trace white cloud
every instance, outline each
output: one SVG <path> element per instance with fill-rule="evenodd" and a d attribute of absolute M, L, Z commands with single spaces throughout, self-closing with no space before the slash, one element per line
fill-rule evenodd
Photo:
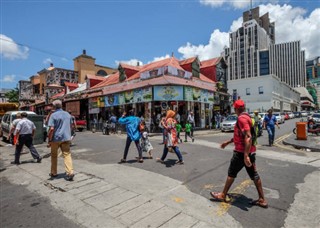
<path fill-rule="evenodd" d="M 137 66 L 139 62 L 140 67 L 141 66 L 143 65 L 143 62 L 137 59 L 132 59 L 130 60 L 124 60 L 120 61 L 116 60 L 115 62 L 117 66 L 121 63 L 123 63 L 133 66 Z"/>
<path fill-rule="evenodd" d="M 282 5 L 284 6 L 268 4 L 266 5 L 260 5 L 260 16 L 269 11 L 270 22 L 275 22 L 275 26 L 276 43 L 280 43 L 300 40 L 302 50 L 305 50 L 306 58 L 320 55 L 320 44 L 319 40 L 320 22 L 320 8 L 316 8 L 309 15 L 305 16 L 306 12 L 303 8 L 290 6 L 292 5 Z M 223 32 L 216 28 L 211 35 L 208 44 L 202 44 L 196 45 L 188 43 L 177 50 L 183 55 L 183 58 L 187 58 L 197 56 L 202 60 L 218 57 L 223 50 L 223 46 L 229 46 L 229 33 L 237 30 L 242 24 L 242 16 L 234 21 L 227 32 Z"/>
<path fill-rule="evenodd" d="M 15 82 L 15 77 L 17 76 L 13 75 L 5 75 L 1 80 L 2 82 L 9 83 Z"/>
<path fill-rule="evenodd" d="M 228 42 L 229 40 L 229 34 L 225 32 L 221 32 L 220 30 L 216 29 L 211 35 L 210 40 L 209 38 L 209 43 L 205 45 L 202 44 L 197 46 L 190 43 L 186 43 L 188 44 L 179 48 L 178 51 L 179 52 L 183 55 L 183 59 L 192 57 L 197 56 L 198 56 L 200 60 L 204 60 L 220 56 L 220 54 L 225 46 L 229 46 Z"/>
<path fill-rule="evenodd" d="M 249 6 L 250 8 L 251 0 L 199 0 L 200 3 L 207 6 L 211 6 L 211 7 L 215 8 L 223 6 L 231 6 L 232 8 L 239 9 L 248 9 Z M 279 2 L 279 0 L 259 0 L 260 5 L 261 4 L 266 3 L 271 3 L 275 4 Z M 252 3 L 253 4 L 252 7 L 254 7 L 256 6 L 255 2 L 258 2 L 254 0 Z"/>
<path fill-rule="evenodd" d="M 169 58 L 171 57 L 169 56 L 171 55 L 167 54 L 164 56 L 158 57 L 154 57 L 154 59 L 148 62 L 148 64 L 154 62 Z"/>
<path fill-rule="evenodd" d="M 0 46 L 1 46 L 0 50 L 0 54 L 4 56 L 3 57 L 10 60 L 19 59 L 25 59 L 28 57 L 29 49 L 28 47 L 21 47 L 10 38 L 2 34 L 0 34 Z"/>
<path fill-rule="evenodd" d="M 43 64 L 48 65 L 49 65 L 54 62 L 50 59 L 52 58 L 48 58 L 44 60 L 43 59 Z"/>

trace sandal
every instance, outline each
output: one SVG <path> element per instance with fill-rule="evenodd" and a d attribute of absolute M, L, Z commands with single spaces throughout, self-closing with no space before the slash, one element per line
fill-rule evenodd
<path fill-rule="evenodd" d="M 181 161 L 179 160 L 174 163 L 177 164 L 183 165 L 184 163 L 184 161 Z"/>
<path fill-rule="evenodd" d="M 138 160 L 139 163 L 143 163 L 144 162 L 143 158 L 142 158 Z"/>
<path fill-rule="evenodd" d="M 121 158 L 120 163 L 126 163 L 126 159 L 122 159 Z"/>
<path fill-rule="evenodd" d="M 159 163 L 164 164 L 164 161 L 159 158 L 156 158 L 156 162 L 161 162 Z"/>
<path fill-rule="evenodd" d="M 222 193 L 220 192 L 210 192 L 210 194 L 213 198 L 215 201 L 224 202 L 226 202 L 226 198 L 224 197 L 222 197 Z"/>
<path fill-rule="evenodd" d="M 256 200 L 254 200 L 249 203 L 254 206 L 258 206 L 264 208 L 268 208 L 268 206 L 267 202 L 264 201 L 264 202 L 260 199 Z"/>

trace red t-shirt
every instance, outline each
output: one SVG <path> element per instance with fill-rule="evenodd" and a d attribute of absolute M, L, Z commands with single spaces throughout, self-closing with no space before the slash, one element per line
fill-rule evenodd
<path fill-rule="evenodd" d="M 252 125 L 252 122 L 251 117 L 247 114 L 240 114 L 238 117 L 238 124 L 235 125 L 234 130 L 234 137 L 233 139 L 235 147 L 235 151 L 240 152 L 245 152 L 244 133 L 247 129 L 249 132 Z M 256 151 L 256 147 L 253 145 L 251 145 L 250 152 L 251 153 Z M 239 125 L 239 129 L 238 127 Z"/>

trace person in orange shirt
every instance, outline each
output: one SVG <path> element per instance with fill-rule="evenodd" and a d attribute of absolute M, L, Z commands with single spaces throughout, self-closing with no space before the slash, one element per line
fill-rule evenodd
<path fill-rule="evenodd" d="M 178 141 L 176 127 L 176 123 L 177 123 L 174 117 L 175 117 L 175 112 L 171 110 L 168 110 L 166 116 L 166 117 L 162 124 L 164 128 L 165 139 L 163 153 L 161 158 L 157 158 L 157 162 L 164 163 L 164 161 L 168 153 L 168 152 L 173 150 L 176 154 L 178 158 L 178 161 L 176 161 L 176 164 L 184 164 L 183 158 L 179 149 L 178 145 Z"/>

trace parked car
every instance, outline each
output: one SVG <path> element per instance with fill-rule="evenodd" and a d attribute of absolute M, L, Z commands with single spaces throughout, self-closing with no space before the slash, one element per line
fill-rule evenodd
<path fill-rule="evenodd" d="M 278 112 L 276 112 L 272 114 L 275 115 L 276 118 L 278 123 L 281 124 L 285 122 L 285 120 L 284 115 L 280 115 L 282 114 Z"/>
<path fill-rule="evenodd" d="M 74 118 L 76 118 L 76 122 L 77 130 L 81 132 L 84 131 L 82 130 L 87 128 L 87 124 L 86 120 L 82 120 L 77 117 Z"/>
<path fill-rule="evenodd" d="M 237 121 L 237 115 L 229 115 L 228 117 L 224 119 L 222 123 L 220 124 L 220 128 L 222 132 L 227 131 L 234 131 L 234 127 Z"/>
<path fill-rule="evenodd" d="M 293 112 L 289 112 L 288 114 L 290 119 L 296 118 L 295 117 L 295 116 Z"/>
<path fill-rule="evenodd" d="M 284 117 L 285 120 L 289 120 L 290 118 L 288 113 L 283 113 Z"/>
<path fill-rule="evenodd" d="M 17 113 L 20 112 L 21 114 L 21 111 L 8 111 L 10 112 L 6 112 L 2 118 L 1 124 L 2 134 L 3 141 L 6 141 L 9 134 L 10 130 L 12 126 L 12 123 L 16 118 Z M 29 111 L 24 111 L 29 115 L 27 116 L 37 115 L 36 113 Z M 12 144 L 13 142 L 13 135 L 11 135 L 10 138 L 9 142 Z"/>
<path fill-rule="evenodd" d="M 293 112 L 294 116 L 294 118 L 301 118 L 301 112 Z"/>
<path fill-rule="evenodd" d="M 308 113 L 306 112 L 301 112 L 301 117 L 307 117 L 308 115 Z"/>
<path fill-rule="evenodd" d="M 318 124 L 319 123 L 320 125 L 320 113 L 313 113 L 315 114 L 311 114 L 313 115 L 311 116 L 314 121 Z"/>

